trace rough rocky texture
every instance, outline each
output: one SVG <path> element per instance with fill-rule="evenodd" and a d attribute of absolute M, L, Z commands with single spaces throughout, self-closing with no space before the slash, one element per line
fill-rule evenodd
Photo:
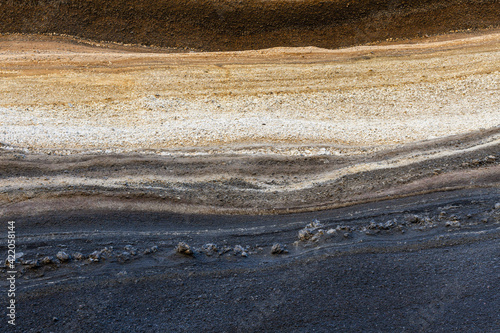
<path fill-rule="evenodd" d="M 179 242 L 176 248 L 176 252 L 181 253 L 179 254 L 192 255 L 193 253 L 189 245 L 184 242 Z"/>
<path fill-rule="evenodd" d="M 67 38 L 11 35 L 0 37 L 0 222 L 16 221 L 18 331 L 77 332 L 130 331 L 147 332 L 208 331 L 225 332 L 438 331 L 495 332 L 499 326 L 499 205 L 500 141 L 498 88 L 499 56 L 498 32 L 489 30 L 390 44 L 331 51 L 309 48 L 220 53 L 166 54 L 159 49 L 94 44 Z M 7 331 L 7 322 L 0 319 L 0 331 Z M 5 290 L 8 282 L 3 279 L 0 288 Z"/>

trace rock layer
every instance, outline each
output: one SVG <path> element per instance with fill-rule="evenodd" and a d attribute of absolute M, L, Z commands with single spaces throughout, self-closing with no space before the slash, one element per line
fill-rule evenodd
<path fill-rule="evenodd" d="M 280 46 L 313 46 L 329 48 L 370 42 L 392 38 L 413 37 L 444 33 L 459 29 L 473 29 L 497 26 L 500 9 L 498 1 L 480 1 L 438 0 L 416 1 L 397 0 L 393 1 L 364 0 L 360 1 L 340 0 L 319 1 L 315 0 L 296 1 L 282 0 L 265 1 L 257 0 L 238 1 L 230 0 L 215 1 L 211 0 L 165 0 L 150 2 L 134 0 L 115 0 L 103 2 L 96 0 L 47 1 L 5 1 L 0 1 L 0 33 L 50 33 L 67 34 L 91 39 L 202 50 L 238 50 L 264 48 Z"/>

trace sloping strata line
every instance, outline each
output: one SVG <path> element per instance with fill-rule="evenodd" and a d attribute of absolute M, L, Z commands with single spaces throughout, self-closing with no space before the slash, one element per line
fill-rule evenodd
<path fill-rule="evenodd" d="M 170 188 L 182 189 L 186 186 L 209 182 L 218 182 L 230 180 L 232 175 L 207 175 L 199 177 L 195 175 L 187 177 L 157 176 L 152 175 L 119 177 L 105 179 L 99 178 L 61 176 L 51 177 L 37 177 L 33 178 L 27 177 L 0 179 L 0 192 L 11 192 L 17 190 L 32 190 L 42 188 L 47 190 L 60 188 L 62 186 L 98 186 L 113 189 L 126 188 L 130 189 L 139 188 L 155 190 L 164 190 L 166 186 L 152 186 L 147 184 L 156 183 L 166 184 Z M 266 183 L 249 179 L 243 179 L 249 184 L 255 188 L 246 188 L 241 190 L 248 191 L 271 192 L 289 192 L 313 188 L 322 183 L 330 182 L 350 174 L 387 169 L 392 169 L 402 167 L 421 162 L 446 157 L 450 157 L 494 146 L 500 145 L 500 133 L 491 137 L 488 142 L 464 149 L 444 151 L 432 150 L 421 152 L 416 152 L 386 160 L 361 163 L 318 175 L 310 179 L 290 184 L 283 185 L 275 184 L 271 185 Z"/>

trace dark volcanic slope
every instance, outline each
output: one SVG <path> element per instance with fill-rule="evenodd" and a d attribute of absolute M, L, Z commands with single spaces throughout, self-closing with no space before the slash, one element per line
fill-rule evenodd
<path fill-rule="evenodd" d="M 499 188 L 437 193 L 313 213 L 273 216 L 224 216 L 125 211 L 117 208 L 97 211 L 83 208 L 22 216 L 3 214 L 0 223 L 15 218 L 19 253 L 23 253 L 18 263 L 17 301 L 19 317 L 15 332 L 498 332 L 500 307 L 500 229 Z M 194 251 L 193 257 L 175 253 L 174 248 L 179 241 L 188 242 Z M 288 254 L 271 255 L 271 246 L 278 242 L 287 247 Z M 54 259 L 59 250 L 73 256 L 69 261 Z M 306 230 L 312 237 L 298 238 L 299 232 Z M 1 320 L 0 331 L 5 331 L 7 323 Z M 0 285 L 5 291 L 7 282 L 3 280 Z M 314 225 L 304 228 L 315 219 Z"/>
<path fill-rule="evenodd" d="M 0 5 L 0 33 L 51 33 L 68 34 L 92 39 L 207 50 L 237 50 L 285 46 L 315 46 L 329 48 L 364 43 L 391 38 L 411 37 L 449 32 L 450 30 L 484 28 L 498 25 L 500 14 L 500 2 L 493 0 L 488 1 L 432 0 L 421 1 L 387 0 L 365 0 L 361 1 L 341 0 L 260 1 L 256 0 L 241 1 L 229 0 L 214 1 L 210 0 L 190 0 L 154 1 L 124 0 L 99 1 L 95 0 L 45 1 L 15 1 L 1 0 Z"/>

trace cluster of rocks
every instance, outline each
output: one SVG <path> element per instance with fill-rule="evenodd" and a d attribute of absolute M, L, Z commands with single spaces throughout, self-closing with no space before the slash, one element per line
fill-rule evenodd
<path fill-rule="evenodd" d="M 179 242 L 176 248 L 177 253 L 185 255 L 192 256 L 196 253 L 202 253 L 208 256 L 218 255 L 219 256 L 223 255 L 227 253 L 231 253 L 235 256 L 247 257 L 251 251 L 249 246 L 244 247 L 240 245 L 235 245 L 234 247 L 223 245 L 224 246 L 219 246 L 213 243 L 208 243 L 204 245 L 199 249 L 191 248 L 187 243 L 183 242 Z"/>
<path fill-rule="evenodd" d="M 126 245 L 123 249 L 123 251 L 118 251 L 111 247 L 106 247 L 102 249 L 94 251 L 87 255 L 85 255 L 80 252 L 75 252 L 70 254 L 65 251 L 60 251 L 54 256 L 46 256 L 36 259 L 24 259 L 24 253 L 19 253 L 15 261 L 29 268 L 35 268 L 47 265 L 53 265 L 70 262 L 71 261 L 82 261 L 86 260 L 89 262 L 97 262 L 108 259 L 115 258 L 121 261 L 125 261 L 140 255 L 140 251 L 131 245 Z M 142 254 L 147 255 L 158 251 L 158 246 L 155 245 L 142 251 Z"/>
<path fill-rule="evenodd" d="M 235 256 L 243 257 L 247 257 L 251 254 L 262 252 L 263 248 L 258 245 L 254 247 L 237 245 L 233 246 L 224 245 L 220 246 L 214 243 L 209 243 L 205 244 L 200 248 L 194 248 L 190 246 L 185 242 L 179 242 L 175 249 L 176 252 L 180 254 L 189 256 L 193 256 L 197 253 L 205 254 L 205 255 L 210 257 L 215 255 L 220 256 L 227 254 Z M 284 254 L 289 252 L 286 249 L 286 245 L 279 243 L 274 243 L 271 249 L 271 254 Z"/>
<path fill-rule="evenodd" d="M 433 228 L 438 227 L 434 219 L 427 216 L 422 216 L 414 214 L 407 214 L 400 223 L 396 218 L 383 222 L 375 222 L 373 219 L 368 226 L 361 228 L 361 231 L 368 235 L 373 235 L 378 234 L 384 231 L 388 231 L 395 230 L 402 233 L 405 233 L 406 229 L 410 228 L 414 230 L 423 231 Z"/>
<path fill-rule="evenodd" d="M 298 232 L 298 241 L 295 243 L 297 244 L 301 242 L 304 243 L 315 243 L 323 239 L 330 238 L 337 235 L 341 235 L 342 237 L 347 238 L 351 237 L 351 234 L 354 228 L 350 226 L 340 225 L 335 228 L 325 229 L 323 224 L 319 220 L 314 220 Z"/>
<path fill-rule="evenodd" d="M 468 162 L 466 162 L 462 163 L 462 167 L 474 167 L 483 166 L 489 164 L 491 164 L 497 162 L 497 157 L 494 155 L 489 155 L 481 159 L 474 159 Z"/>
<path fill-rule="evenodd" d="M 299 230 L 298 235 L 299 241 L 305 242 L 310 241 L 315 242 L 313 241 L 318 241 L 321 236 L 326 232 L 322 229 L 323 226 L 320 221 L 316 220 L 315 220 L 310 223 L 306 225 L 303 229 Z"/>
<path fill-rule="evenodd" d="M 286 249 L 286 245 L 284 245 L 280 243 L 274 243 L 271 249 L 271 254 L 284 254 L 288 253 L 288 250 Z"/>
<path fill-rule="evenodd" d="M 176 248 L 176 252 L 181 254 L 188 255 L 193 255 L 193 252 L 191 248 L 188 244 L 184 242 L 179 242 Z"/>
<path fill-rule="evenodd" d="M 385 222 L 381 222 L 377 223 L 373 219 L 368 226 L 364 227 L 361 228 L 361 232 L 363 232 L 368 235 L 373 235 L 381 233 L 383 231 L 389 230 L 396 229 L 396 228 L 404 234 L 404 230 L 400 224 L 399 225 L 396 219 L 393 219 Z"/>

